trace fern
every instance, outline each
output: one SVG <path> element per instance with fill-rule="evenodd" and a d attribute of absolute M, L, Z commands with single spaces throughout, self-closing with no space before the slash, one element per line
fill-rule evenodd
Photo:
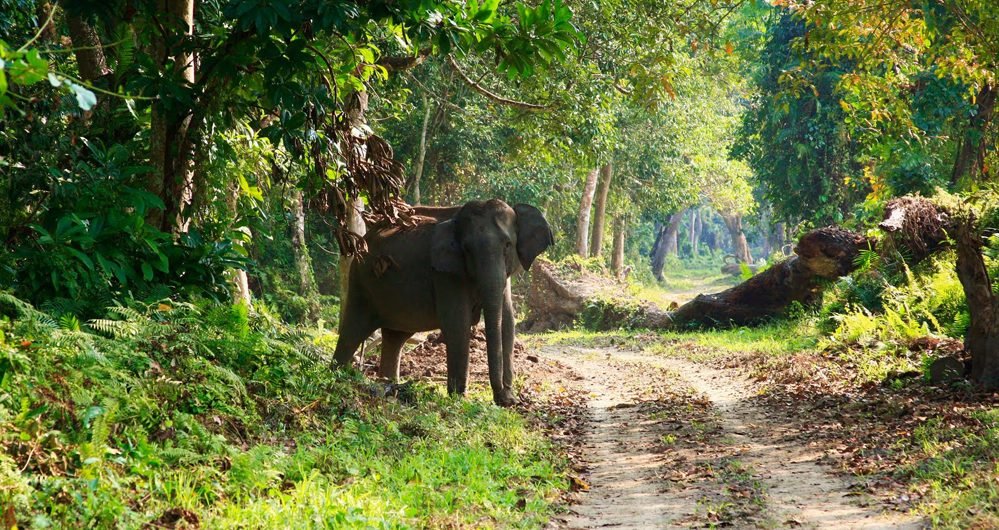
<path fill-rule="evenodd" d="M 92 319 L 88 321 L 88 327 L 101 334 L 114 338 L 125 338 L 134 336 L 138 334 L 141 328 L 141 324 L 150 322 L 149 317 L 137 310 L 129 307 L 121 306 L 111 306 L 106 308 L 108 316 L 117 316 L 121 320 L 116 320 L 108 318 L 102 319 Z"/>
<path fill-rule="evenodd" d="M 30 304 L 20 299 L 9 293 L 4 292 L 0 292 L 0 313 L 15 317 L 25 317 L 34 314 L 41 313 Z"/>
<path fill-rule="evenodd" d="M 242 378 L 230 369 L 211 362 L 203 361 L 203 365 L 207 374 L 214 379 L 227 383 L 233 388 L 241 399 L 247 398 L 247 392 Z"/>
<path fill-rule="evenodd" d="M 62 315 L 59 319 L 59 328 L 63 330 L 74 331 L 81 331 L 81 324 L 79 320 L 75 315 L 66 313 Z"/>
<path fill-rule="evenodd" d="M 124 24 L 119 24 L 111 36 L 116 45 L 115 48 L 118 63 L 115 69 L 117 71 L 125 71 L 134 63 L 136 47 L 131 26 Z"/>
<path fill-rule="evenodd" d="M 105 411 L 94 419 L 91 428 L 91 443 L 96 447 L 100 447 L 106 445 L 110 436 L 110 427 L 114 419 L 118 409 L 118 402 L 115 398 L 108 396 L 102 402 L 102 407 Z"/>
<path fill-rule="evenodd" d="M 106 365 L 110 363 L 106 355 L 101 351 L 89 344 L 88 347 L 83 348 L 79 348 L 76 359 L 76 362 L 82 365 L 94 364 L 99 365 Z"/>
<path fill-rule="evenodd" d="M 132 308 L 121 306 L 112 306 L 107 308 L 108 314 L 111 315 L 117 315 L 123 320 L 135 322 L 137 321 L 146 320 L 147 316 Z"/>
<path fill-rule="evenodd" d="M 58 297 L 54 297 L 45 301 L 40 305 L 40 309 L 45 312 L 52 315 L 79 314 L 86 309 L 86 305 L 80 302 L 68 298 Z"/>
<path fill-rule="evenodd" d="M 967 310 L 958 312 L 954 315 L 952 324 L 951 325 L 949 331 L 952 336 L 964 336 L 970 326 L 970 314 Z"/>
<path fill-rule="evenodd" d="M 117 320 L 103 319 L 90 319 L 87 324 L 91 329 L 101 334 L 114 338 L 121 338 L 132 337 L 138 333 L 138 326 L 135 322 Z"/>

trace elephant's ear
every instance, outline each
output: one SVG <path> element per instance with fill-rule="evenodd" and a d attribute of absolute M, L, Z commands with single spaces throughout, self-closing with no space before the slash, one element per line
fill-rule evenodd
<path fill-rule="evenodd" d="M 518 204 L 514 206 L 517 217 L 517 253 L 523 269 L 529 269 L 535 258 L 546 249 L 554 243 L 553 235 L 549 226 L 541 211 L 531 205 L 523 204 Z"/>
<path fill-rule="evenodd" d="M 431 261 L 432 269 L 436 271 L 454 274 L 464 274 L 464 261 L 456 235 L 455 226 L 455 221 L 451 219 L 436 224 L 433 229 L 431 248 Z"/>

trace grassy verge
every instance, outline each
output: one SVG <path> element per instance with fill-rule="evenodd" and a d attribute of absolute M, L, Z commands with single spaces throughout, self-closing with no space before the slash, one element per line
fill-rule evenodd
<path fill-rule="evenodd" d="M 54 319 L 6 296 L 0 303 L 0 345 L 0 522 L 22 528 L 70 527 L 137 528 L 149 524 L 171 526 L 183 523 L 212 528 L 538 527 L 545 523 L 567 485 L 565 460 L 518 413 L 493 406 L 483 390 L 463 399 L 450 399 L 436 386 L 417 384 L 387 389 L 356 375 L 331 372 L 326 365 L 331 336 L 285 328 L 267 317 L 250 317 L 242 307 L 162 305 L 140 310 L 118 309 L 116 318 L 83 324 L 70 317 Z"/>
<path fill-rule="evenodd" d="M 580 328 L 574 328 L 549 332 L 525 338 L 526 343 L 533 345 L 545 344 L 596 347 L 606 347 L 615 346 L 659 354 L 680 356 L 689 360 L 702 361 L 714 360 L 752 352 L 775 356 L 784 356 L 815 349 L 820 342 L 814 323 L 806 319 L 792 321 L 778 321 L 764 326 L 753 328 L 747 327 L 723 330 L 708 330 L 685 332 L 651 332 L 647 330 L 622 330 L 596 331 Z"/>

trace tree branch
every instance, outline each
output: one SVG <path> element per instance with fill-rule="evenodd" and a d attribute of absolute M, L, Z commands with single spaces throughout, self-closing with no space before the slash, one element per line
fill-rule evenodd
<path fill-rule="evenodd" d="M 550 110 L 550 106 L 530 103 L 509 99 L 494 93 L 474 81 L 463 72 L 452 55 L 448 55 L 447 58 L 449 64 L 458 74 L 465 83 L 476 92 L 497 103 L 516 108 L 533 112 L 537 112 Z"/>

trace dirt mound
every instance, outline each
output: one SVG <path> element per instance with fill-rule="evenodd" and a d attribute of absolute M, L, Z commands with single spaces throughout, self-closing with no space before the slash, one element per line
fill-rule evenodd
<path fill-rule="evenodd" d="M 553 263 L 545 260 L 538 260 L 532 268 L 530 286 L 527 296 L 528 317 L 520 326 L 524 331 L 535 332 L 570 327 L 587 310 L 598 313 L 590 315 L 591 319 L 602 324 L 597 329 L 608 329 L 630 325 L 635 322 L 640 322 L 642 327 L 655 327 L 663 312 L 649 303 L 637 303 L 624 292 L 624 285 L 615 279 L 587 270 L 578 263 L 570 262 Z"/>

